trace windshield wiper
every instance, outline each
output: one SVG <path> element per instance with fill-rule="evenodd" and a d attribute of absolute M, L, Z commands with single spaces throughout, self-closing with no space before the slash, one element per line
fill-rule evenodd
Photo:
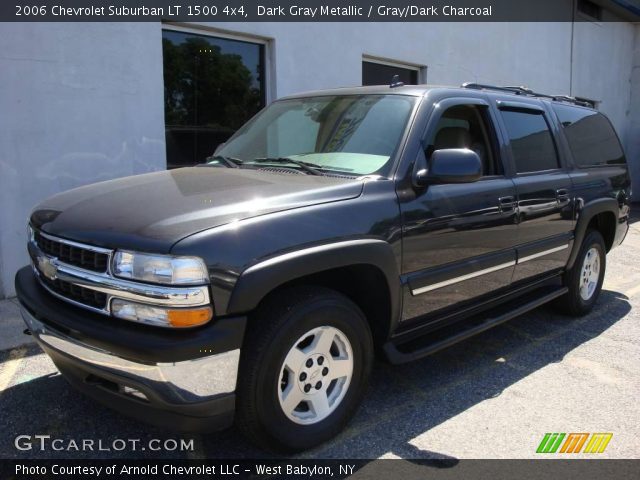
<path fill-rule="evenodd" d="M 210 165 L 212 162 L 219 161 L 224 165 L 230 168 L 239 168 L 243 164 L 243 160 L 233 157 L 218 155 L 214 155 L 206 158 L 207 162 L 203 165 Z"/>
<path fill-rule="evenodd" d="M 312 175 L 325 175 L 317 169 L 324 168 L 320 165 L 309 162 L 306 162 L 293 159 L 286 157 L 263 157 L 259 158 L 255 158 L 249 162 L 262 163 L 292 164 L 298 166 L 302 170 Z"/>

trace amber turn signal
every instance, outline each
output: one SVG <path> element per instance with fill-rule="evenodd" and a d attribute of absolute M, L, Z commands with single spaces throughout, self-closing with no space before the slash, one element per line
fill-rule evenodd
<path fill-rule="evenodd" d="M 213 313 L 211 307 L 202 307 L 204 308 L 188 309 L 182 309 L 168 310 L 167 315 L 168 320 L 171 326 L 178 328 L 191 327 L 202 325 L 208 322 L 212 319 Z"/>
<path fill-rule="evenodd" d="M 213 310 L 212 306 L 179 309 L 175 308 L 167 308 L 131 302 L 121 299 L 112 299 L 111 308 L 112 314 L 116 317 L 141 323 L 163 327 L 178 328 L 184 328 L 193 327 L 205 324 L 211 320 L 213 316 Z"/>

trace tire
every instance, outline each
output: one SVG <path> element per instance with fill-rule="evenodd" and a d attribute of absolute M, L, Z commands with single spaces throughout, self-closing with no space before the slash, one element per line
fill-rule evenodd
<path fill-rule="evenodd" d="M 569 290 L 567 294 L 559 298 L 556 302 L 557 307 L 564 313 L 576 317 L 584 316 L 592 310 L 599 296 L 603 283 L 606 267 L 606 247 L 602 236 L 597 230 L 589 230 L 586 234 L 579 253 L 572 268 L 565 275 L 565 285 Z"/>
<path fill-rule="evenodd" d="M 345 296 L 329 289 L 312 287 L 296 287 L 279 292 L 262 304 L 250 319 L 241 355 L 236 404 L 236 424 L 246 437 L 263 449 L 289 453 L 305 450 L 321 444 L 339 433 L 353 416 L 364 394 L 373 361 L 373 343 L 369 326 L 362 311 Z"/>

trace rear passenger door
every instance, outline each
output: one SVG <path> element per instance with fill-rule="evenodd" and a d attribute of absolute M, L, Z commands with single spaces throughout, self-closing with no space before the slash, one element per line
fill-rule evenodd
<path fill-rule="evenodd" d="M 504 136 L 508 140 L 516 190 L 518 213 L 517 254 L 517 262 L 512 281 L 516 282 L 534 277 L 564 267 L 569 257 L 573 231 L 573 209 L 571 181 L 566 166 L 562 164 L 553 131 L 553 125 L 542 102 L 534 101 L 525 103 L 508 101 L 498 101 L 497 106 Z"/>

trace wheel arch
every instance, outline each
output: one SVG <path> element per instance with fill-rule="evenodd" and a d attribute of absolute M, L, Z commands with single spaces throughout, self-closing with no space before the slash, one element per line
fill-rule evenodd
<path fill-rule="evenodd" d="M 231 295 L 228 308 L 228 312 L 249 312 L 257 308 L 267 297 L 283 289 L 299 285 L 317 285 L 332 289 L 345 295 L 360 307 L 370 324 L 375 343 L 379 345 L 386 340 L 394 324 L 400 316 L 401 302 L 401 289 L 396 257 L 390 244 L 382 240 L 364 239 L 339 242 L 312 247 L 276 256 L 259 262 L 246 269 L 240 276 Z"/>
<path fill-rule="evenodd" d="M 595 200 L 584 205 L 579 214 L 575 229 L 575 238 L 571 254 L 567 264 L 568 269 L 572 268 L 578 255 L 587 231 L 590 229 L 598 230 L 604 238 L 607 252 L 613 247 L 617 223 L 619 209 L 618 200 L 611 198 L 604 198 Z"/>

